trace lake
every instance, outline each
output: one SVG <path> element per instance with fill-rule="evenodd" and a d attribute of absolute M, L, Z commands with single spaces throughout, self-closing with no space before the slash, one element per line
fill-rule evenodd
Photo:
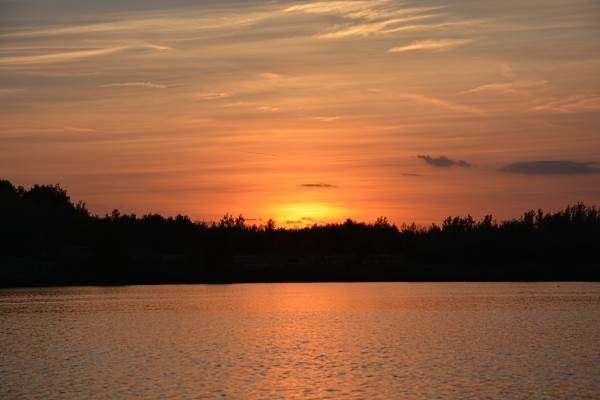
<path fill-rule="evenodd" d="M 0 399 L 84 399 L 166 398 L 301 399 L 544 398 L 600 398 L 600 283 L 317 283 L 305 284 L 176 285 L 166 286 L 39 288 L 0 290 Z"/>

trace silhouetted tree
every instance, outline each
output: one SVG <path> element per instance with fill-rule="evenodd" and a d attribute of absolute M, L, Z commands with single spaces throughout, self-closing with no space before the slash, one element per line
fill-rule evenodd
<path fill-rule="evenodd" d="M 83 202 L 74 203 L 60 185 L 35 185 L 28 189 L 17 187 L 7 180 L 0 180 L 0 286 L 37 285 L 259 281 L 304 280 L 508 280 L 515 279 L 558 280 L 563 279 L 600 280 L 600 268 L 597 239 L 600 235 L 600 210 L 580 203 L 557 212 L 529 211 L 517 218 L 499 222 L 490 214 L 478 220 L 470 215 L 446 218 L 441 225 L 419 226 L 413 223 L 397 227 L 384 217 L 379 217 L 371 224 L 348 219 L 341 223 L 319 224 L 291 230 L 278 228 L 271 218 L 263 226 L 247 225 L 245 217 L 226 214 L 216 223 L 193 222 L 188 216 L 165 217 L 158 214 L 148 214 L 140 217 L 115 210 L 103 217 L 90 214 Z"/>

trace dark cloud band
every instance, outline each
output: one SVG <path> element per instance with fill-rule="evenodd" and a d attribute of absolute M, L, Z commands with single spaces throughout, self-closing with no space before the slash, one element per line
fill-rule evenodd
<path fill-rule="evenodd" d="M 466 168 L 471 167 L 471 164 L 466 161 L 462 160 L 455 161 L 445 156 L 433 157 L 429 155 L 418 155 L 418 158 L 424 160 L 428 164 L 432 166 L 439 167 L 447 168 L 455 166 Z"/>
<path fill-rule="evenodd" d="M 500 171 L 512 173 L 527 174 L 563 175 L 600 173 L 600 168 L 594 166 L 589 163 L 583 163 L 571 161 L 529 161 L 525 162 L 518 162 L 506 165 L 500 169 Z"/>
<path fill-rule="evenodd" d="M 338 188 L 338 186 L 336 185 L 325 183 L 307 183 L 299 185 L 302 187 L 309 188 L 322 188 L 326 189 L 331 188 Z"/>

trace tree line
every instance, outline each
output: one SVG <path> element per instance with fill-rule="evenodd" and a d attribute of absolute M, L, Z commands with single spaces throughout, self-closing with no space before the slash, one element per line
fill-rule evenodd
<path fill-rule="evenodd" d="M 383 216 L 370 224 L 349 219 L 341 223 L 317 224 L 303 228 L 287 229 L 279 227 L 271 219 L 263 225 L 248 224 L 243 216 L 226 215 L 214 223 L 195 222 L 186 216 L 165 217 L 157 214 L 122 214 L 117 210 L 103 216 L 93 215 L 83 202 L 73 202 L 61 185 L 35 185 L 27 189 L 0 179 L 0 201 L 1 247 L 0 286 L 82 285 L 304 281 L 387 281 L 391 280 L 426 281 L 600 280 L 599 250 L 600 212 L 597 207 L 577 204 L 556 212 L 529 211 L 516 218 L 500 221 L 489 215 L 479 219 L 468 216 L 449 217 L 440 224 L 421 226 L 414 224 L 395 225 Z"/>

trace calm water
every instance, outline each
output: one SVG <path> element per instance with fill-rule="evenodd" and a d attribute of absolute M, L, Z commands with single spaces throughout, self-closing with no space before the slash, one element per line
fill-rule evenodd
<path fill-rule="evenodd" d="M 163 398 L 305 399 L 478 398 L 600 398 L 600 284 L 569 283 L 521 284 L 451 284 L 361 283 L 357 284 L 266 284 L 207 286 L 162 286 L 150 287 L 25 289 L 0 291 L 0 399 Z"/>

